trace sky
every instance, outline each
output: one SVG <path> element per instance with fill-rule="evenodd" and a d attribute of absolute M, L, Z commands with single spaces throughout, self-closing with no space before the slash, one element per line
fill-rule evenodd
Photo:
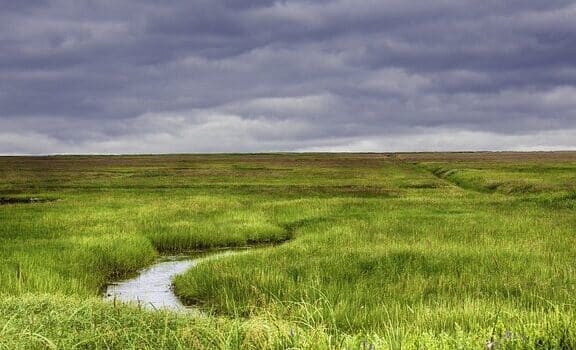
<path fill-rule="evenodd" d="M 576 150 L 576 1 L 542 0 L 204 0 L 0 0 L 0 154 L 274 152 L 340 151 L 355 152 L 515 150 Z"/>

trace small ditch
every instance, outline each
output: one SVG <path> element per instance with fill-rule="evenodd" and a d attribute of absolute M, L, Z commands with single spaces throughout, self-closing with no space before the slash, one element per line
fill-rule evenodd
<path fill-rule="evenodd" d="M 58 200 L 59 199 L 52 198 L 48 198 L 28 197 L 0 197 L 0 205 L 21 204 L 31 204 L 40 203 L 53 202 Z"/>

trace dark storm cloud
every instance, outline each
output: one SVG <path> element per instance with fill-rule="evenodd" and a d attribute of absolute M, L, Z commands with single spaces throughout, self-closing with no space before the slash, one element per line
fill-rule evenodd
<path fill-rule="evenodd" d="M 488 1 L 441 0 L 427 2 L 399 0 L 243 1 L 221 0 L 122 1 L 6 0 L 0 11 L 0 153 L 163 152 L 307 150 L 547 149 L 576 147 L 576 7 L 575 1 L 498 0 Z"/>

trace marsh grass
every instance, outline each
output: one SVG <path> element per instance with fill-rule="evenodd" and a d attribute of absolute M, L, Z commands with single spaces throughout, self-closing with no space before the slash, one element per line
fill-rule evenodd
<path fill-rule="evenodd" d="M 269 310 L 249 319 L 233 319 L 218 317 L 196 317 L 191 319 L 185 315 L 162 311 L 150 311 L 129 305 L 106 303 L 94 298 L 85 299 L 50 295 L 24 295 L 17 297 L 6 297 L 0 300 L 0 349 L 14 350 L 23 349 L 187 349 L 195 348 L 216 349 L 289 349 L 443 349 L 452 348 L 485 349 L 488 343 L 499 349 L 571 349 L 575 347 L 574 320 L 557 311 L 542 315 L 528 313 L 508 319 L 503 312 L 489 315 L 491 326 L 470 332 L 455 324 L 452 331 L 432 331 L 427 328 L 397 326 L 404 320 L 391 318 L 384 331 L 378 332 L 347 333 L 340 330 L 331 319 L 321 319 L 322 309 L 332 307 L 321 302 L 296 302 L 293 306 L 305 310 L 304 316 L 291 322 L 282 319 Z"/>
<path fill-rule="evenodd" d="M 575 204 L 576 160 L 573 154 L 551 153 L 548 160 L 540 154 L 475 154 L 399 154 L 392 157 L 376 154 L 236 155 L 0 158 L 0 198 L 60 198 L 54 202 L 1 205 L 0 215 L 0 347 L 9 348 L 343 348 L 485 348 L 490 341 L 498 348 L 575 348 L 574 299 L 576 292 Z M 155 313 L 128 306 L 105 304 L 96 297 L 109 281 L 129 276 L 154 261 L 161 254 L 276 243 L 282 244 L 219 259 L 208 259 L 175 280 L 175 290 L 185 302 L 202 307 L 210 316 L 196 319 L 164 312 Z"/>

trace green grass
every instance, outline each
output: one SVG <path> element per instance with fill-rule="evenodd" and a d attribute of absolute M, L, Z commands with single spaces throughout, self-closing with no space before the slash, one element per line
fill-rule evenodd
<path fill-rule="evenodd" d="M 572 153 L 506 154 L 311 154 L 48 157 L 0 157 L 0 198 L 18 198 L 0 205 L 0 347 L 97 348 L 362 348 L 371 344 L 377 348 L 484 348 L 491 338 L 502 348 L 575 348 L 576 242 L 576 154 Z M 132 275 L 161 254 L 265 244 L 274 244 L 220 259 L 208 259 L 175 280 L 175 290 L 184 302 L 202 307 L 209 315 L 199 318 L 105 303 L 97 297 L 107 282 Z M 52 199 L 45 202 L 27 203 L 28 198 Z"/>

